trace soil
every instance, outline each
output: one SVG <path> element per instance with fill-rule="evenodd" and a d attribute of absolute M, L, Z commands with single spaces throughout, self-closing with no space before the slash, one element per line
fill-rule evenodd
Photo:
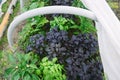
<path fill-rule="evenodd" d="M 26 23 L 26 21 L 23 22 L 17 26 L 14 32 L 12 33 L 14 33 L 13 36 L 13 42 L 15 43 L 19 42 L 18 41 L 19 34 Z"/>

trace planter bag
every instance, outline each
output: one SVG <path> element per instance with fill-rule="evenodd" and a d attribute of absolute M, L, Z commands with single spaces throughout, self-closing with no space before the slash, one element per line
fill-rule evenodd
<path fill-rule="evenodd" d="M 107 74 L 108 80 L 120 80 L 120 75 L 119 77 L 120 73 L 120 22 L 105 0 L 92 0 L 94 1 L 88 0 L 82 0 L 82 1 L 86 7 L 92 11 L 96 16 L 98 21 L 96 21 L 96 25 L 97 29 L 98 37 L 100 52 L 101 57 L 104 69 L 105 74 Z"/>

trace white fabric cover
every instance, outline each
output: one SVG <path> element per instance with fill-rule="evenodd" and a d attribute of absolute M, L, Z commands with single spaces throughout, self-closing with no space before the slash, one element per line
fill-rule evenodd
<path fill-rule="evenodd" d="M 120 73 L 120 22 L 105 0 L 81 0 L 86 6 L 89 9 L 95 14 L 98 20 L 97 22 L 96 20 L 96 25 L 98 32 L 97 31 L 98 35 L 98 38 L 100 50 L 100 54 L 102 59 L 103 67 L 104 65 L 104 70 L 108 77 L 108 80 L 120 80 L 120 75 L 119 77 Z"/>

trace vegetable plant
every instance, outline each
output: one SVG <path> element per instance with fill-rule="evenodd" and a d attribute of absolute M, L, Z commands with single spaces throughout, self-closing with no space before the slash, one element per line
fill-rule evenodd
<path fill-rule="evenodd" d="M 63 70 L 64 66 L 57 63 L 57 58 L 53 58 L 51 61 L 47 59 L 49 58 L 45 57 L 42 59 L 41 59 L 36 55 L 32 53 L 25 54 L 19 53 L 18 53 L 14 55 L 13 54 L 9 54 L 8 57 L 9 62 L 10 60 L 9 65 L 9 66 L 5 71 L 4 76 L 5 74 L 5 79 L 18 80 L 66 80 L 66 75 L 65 75 Z"/>
<path fill-rule="evenodd" d="M 68 19 L 61 16 L 57 17 L 54 17 L 54 20 L 51 20 L 50 23 L 51 27 L 49 28 L 53 28 L 57 26 L 58 26 L 60 30 L 71 31 L 72 30 L 71 34 L 73 31 L 73 34 L 86 33 L 95 33 L 96 31 L 95 27 L 90 23 L 92 23 L 91 20 L 88 19 L 84 17 L 79 17 L 78 19 L 78 23 L 72 20 L 73 19 Z"/>
<path fill-rule="evenodd" d="M 101 59 L 96 57 L 99 56 L 98 52 L 98 44 L 96 38 L 91 34 L 84 34 L 72 35 L 71 37 L 67 34 L 70 34 L 66 31 L 59 30 L 56 26 L 55 28 L 51 29 L 52 30 L 45 34 L 47 35 L 45 36 L 41 34 L 37 34 L 33 36 L 31 36 L 30 40 L 30 44 L 28 46 L 26 51 L 29 52 L 31 51 L 38 54 L 41 57 L 48 56 L 49 60 L 50 59 L 57 57 L 59 63 L 64 65 L 67 75 L 67 79 L 70 80 L 76 80 L 90 78 L 88 79 L 94 80 L 98 78 L 101 80 L 102 78 L 102 74 L 103 70 L 102 65 L 100 61 Z M 94 76 L 94 77 L 92 76 L 93 74 Z M 94 67 L 95 66 L 97 67 Z"/>
<path fill-rule="evenodd" d="M 44 26 L 48 23 L 48 20 L 45 17 L 41 16 L 39 17 L 38 16 L 28 20 L 28 23 L 25 25 L 25 28 L 23 28 L 22 32 L 20 32 L 20 36 L 19 37 L 20 38 L 19 43 L 20 45 L 23 45 L 21 46 L 24 50 L 25 48 L 29 44 L 29 40 L 28 40 L 30 38 L 30 36 L 35 35 L 35 34 L 39 34 L 40 32 L 41 34 L 45 34 L 45 30 L 47 27 Z M 49 28 L 49 27 L 48 28 Z"/>
<path fill-rule="evenodd" d="M 103 69 L 101 61 L 99 54 L 99 50 L 96 33 L 96 29 L 93 24 L 93 21 L 87 18 L 80 16 L 71 15 L 65 14 L 52 14 L 50 15 L 38 16 L 29 19 L 27 25 L 30 28 L 25 27 L 21 33 L 22 34 L 20 39 L 22 44 L 22 47 L 24 47 L 24 52 L 29 53 L 27 52 L 32 52 L 37 54 L 40 58 L 40 59 L 44 58 L 45 60 L 42 61 L 39 66 L 37 72 L 39 75 L 39 77 L 45 80 L 54 80 L 53 77 L 58 80 L 60 79 L 63 80 L 65 79 L 70 80 L 103 80 Z M 48 5 L 68 5 L 72 6 L 79 7 L 86 9 L 84 5 L 78 0 L 52 0 L 47 2 Z M 56 69 L 54 65 L 49 61 L 47 60 L 51 60 L 55 58 L 59 59 L 58 60 L 57 62 L 60 64 L 64 65 L 65 73 L 67 75 L 65 78 L 64 74 L 57 74 L 56 70 L 54 71 L 53 72 L 54 75 L 49 74 L 52 73 L 50 67 Z M 55 75 L 60 76 L 61 76 L 61 78 L 59 77 L 54 77 Z M 38 5 L 32 4 L 32 6 L 35 5 L 34 7 Z M 64 68 L 62 66 L 60 67 L 57 65 L 60 68 Z M 46 76 L 46 74 L 49 75 L 51 76 Z M 59 73 L 61 73 L 61 71 L 59 68 L 60 71 Z M 49 67 L 47 66 L 46 65 L 49 65 Z M 33 0 L 34 2 L 36 1 L 34 0 Z M 46 4 L 47 3 L 43 4 L 46 5 Z M 44 67 L 41 66 L 43 66 L 44 64 Z M 40 76 L 43 75 L 42 77 Z M 47 59 L 46 57 L 47 55 Z"/>
<path fill-rule="evenodd" d="M 6 79 L 17 80 L 21 80 L 19 79 L 24 80 L 39 80 L 38 74 L 37 76 L 35 72 L 35 71 L 39 69 L 37 68 L 36 64 L 38 60 L 37 58 L 34 58 L 30 55 L 32 54 L 23 54 L 17 53 L 16 56 L 12 54 L 10 54 L 8 55 L 8 59 L 10 62 L 9 61 L 10 65 L 5 71 L 5 77 Z"/>
<path fill-rule="evenodd" d="M 48 23 L 48 20 L 43 16 L 37 16 L 32 18 L 31 18 L 26 21 L 27 24 L 24 26 L 26 28 L 23 28 L 22 32 L 20 34 L 20 38 L 22 37 L 22 40 L 21 38 L 19 42 L 19 45 L 24 45 L 19 47 L 22 47 L 23 51 L 25 48 L 29 43 L 28 38 L 29 40 L 29 37 L 35 34 L 40 33 L 44 34 L 45 33 L 44 30 L 47 29 L 43 27 Z M 23 11 L 25 11 L 37 8 L 45 6 L 48 2 L 48 0 L 44 1 L 45 0 L 31 0 L 30 3 L 31 3 L 30 6 L 25 6 L 23 9 Z"/>
<path fill-rule="evenodd" d="M 47 57 L 45 57 L 41 60 L 43 61 L 40 63 L 40 68 L 42 73 L 40 73 L 44 76 L 42 76 L 42 80 L 66 80 L 66 76 L 67 75 L 63 74 L 63 65 L 61 66 L 60 64 L 56 64 L 57 60 L 57 58 L 53 58 L 52 61 L 49 61 Z"/>

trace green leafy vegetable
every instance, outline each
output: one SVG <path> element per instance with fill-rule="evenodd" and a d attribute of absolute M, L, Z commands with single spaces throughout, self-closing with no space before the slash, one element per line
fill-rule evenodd
<path fill-rule="evenodd" d="M 63 74 L 64 69 L 62 68 L 64 68 L 63 65 L 57 64 L 57 58 L 53 58 L 52 61 L 49 61 L 47 57 L 44 57 L 41 61 L 40 58 L 38 56 L 32 53 L 27 54 L 23 54 L 17 53 L 19 54 L 13 55 L 14 54 L 9 55 L 11 60 L 12 57 L 13 59 L 9 62 L 10 66 L 5 70 L 4 77 L 5 75 L 5 79 L 18 80 L 66 80 L 66 78 L 65 74 Z M 14 60 L 16 61 L 13 61 Z"/>

